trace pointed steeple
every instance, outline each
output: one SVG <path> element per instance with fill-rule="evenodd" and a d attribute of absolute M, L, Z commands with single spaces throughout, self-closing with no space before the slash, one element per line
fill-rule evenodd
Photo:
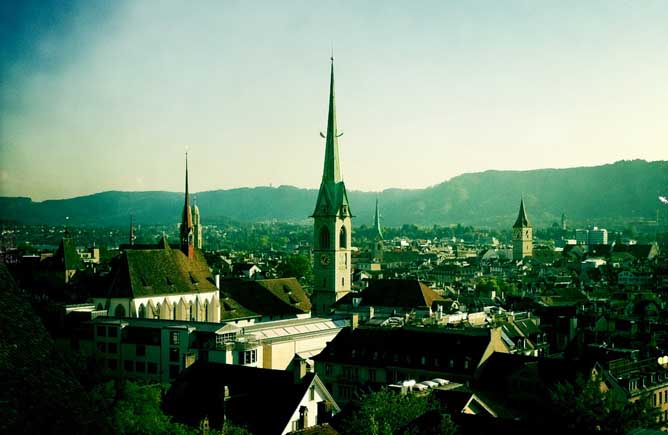
<path fill-rule="evenodd" d="M 323 174 L 315 210 L 312 216 L 334 216 L 338 215 L 347 216 L 351 216 L 347 194 L 341 174 L 339 156 L 339 148 L 338 139 L 342 134 L 337 131 L 335 100 L 333 58 L 331 56 L 330 85 L 330 91 L 328 113 L 328 122 L 326 135 L 320 134 L 326 141 Z"/>
<path fill-rule="evenodd" d="M 193 223 L 189 197 L 188 176 L 188 165 L 187 154 L 186 152 L 185 171 L 185 199 L 182 216 L 182 221 L 180 230 L 181 244 L 181 250 L 189 257 L 193 256 L 194 250 Z"/>
<path fill-rule="evenodd" d="M 376 198 L 374 221 L 375 237 L 378 239 L 382 240 L 383 238 L 381 230 L 380 221 L 378 198 Z"/>
<path fill-rule="evenodd" d="M 130 218 L 130 232 L 129 241 L 130 245 L 134 245 L 134 242 L 136 238 L 134 226 L 133 216 L 131 213 Z"/>
<path fill-rule="evenodd" d="M 326 138 L 326 143 L 325 158 L 323 174 L 323 182 L 332 182 L 337 183 L 342 181 L 339 160 L 339 152 L 338 139 L 339 135 L 337 129 L 336 119 L 335 98 L 333 56 L 331 58 L 330 89 L 328 119 Z"/>
<path fill-rule="evenodd" d="M 523 201 L 523 197 L 521 200 L 520 207 L 517 219 L 514 225 L 513 224 L 513 228 L 520 228 L 531 227 L 531 225 L 527 217 Z"/>

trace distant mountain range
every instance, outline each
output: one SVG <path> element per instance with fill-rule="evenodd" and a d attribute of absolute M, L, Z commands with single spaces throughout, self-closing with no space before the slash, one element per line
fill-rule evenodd
<path fill-rule="evenodd" d="M 546 227 L 559 220 L 563 212 L 570 221 L 623 220 L 642 218 L 654 219 L 658 209 L 667 208 L 658 201 L 658 196 L 668 194 L 668 161 L 631 160 L 602 166 L 522 171 L 489 171 L 461 175 L 434 186 L 422 189 L 388 189 L 380 193 L 348 191 L 355 225 L 372 224 L 375 199 L 379 197 L 383 226 L 398 226 L 403 224 L 434 225 L 460 224 L 477 226 L 510 227 L 517 213 L 520 197 L 524 197 L 529 217 L 535 227 Z M 171 192 L 128 192 L 110 191 L 76 198 L 36 202 L 24 197 L 0 197 L 0 220 L 32 224 L 63 224 L 67 215 L 73 225 L 81 224 L 105 226 L 128 225 L 130 213 L 137 222 L 143 224 L 167 224 L 179 222 L 184 194 Z M 272 221 L 307 222 L 316 200 L 317 190 L 280 186 L 220 190 L 196 193 L 204 224 L 225 221 L 261 222 Z"/>

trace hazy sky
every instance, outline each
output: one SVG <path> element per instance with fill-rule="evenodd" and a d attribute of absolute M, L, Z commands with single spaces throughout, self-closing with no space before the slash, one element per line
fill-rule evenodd
<path fill-rule="evenodd" d="M 338 117 L 343 175 L 349 190 L 380 190 L 390 187 L 427 187 L 462 173 L 492 169 L 524 169 L 594 165 L 624 159 L 668 160 L 668 1 L 564 1 L 306 1 L 42 1 L 0 1 L 0 195 L 30 196 L 37 200 L 75 196 L 107 190 L 183 190 L 183 149 L 190 147 L 191 191 L 247 186 L 288 184 L 306 188 L 319 186 L 325 144 L 318 133 L 326 129 L 330 47 L 334 43 Z"/>

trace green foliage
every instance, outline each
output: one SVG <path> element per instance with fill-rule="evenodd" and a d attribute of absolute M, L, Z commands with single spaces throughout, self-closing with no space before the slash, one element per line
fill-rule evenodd
<path fill-rule="evenodd" d="M 127 381 L 109 381 L 109 382 L 97 385 L 91 393 L 92 399 L 98 410 L 98 415 L 110 415 L 114 434 L 167 434 L 184 435 L 199 433 L 186 426 L 172 422 L 170 417 L 164 414 L 161 408 L 162 386 L 153 384 L 149 385 L 142 385 Z"/>
<path fill-rule="evenodd" d="M 313 278 L 313 268 L 309 257 L 302 255 L 293 255 L 288 257 L 287 257 L 277 266 L 276 271 L 278 277 L 282 278 L 297 277 L 304 285 L 308 285 L 312 284 Z"/>
<path fill-rule="evenodd" d="M 601 391 L 601 377 L 593 377 L 586 380 L 580 376 L 575 383 L 559 383 L 550 394 L 551 417 L 548 421 L 553 426 L 580 433 L 591 433 L 624 434 L 635 428 L 653 428 L 658 426 L 656 420 L 658 411 L 652 405 L 648 396 L 642 396 L 634 402 L 629 402 L 622 392 L 615 390 Z"/>
<path fill-rule="evenodd" d="M 369 394 L 362 398 L 358 408 L 342 423 L 342 434 L 349 434 L 390 435 L 405 427 L 412 421 L 430 411 L 436 410 L 437 406 L 430 396 L 419 396 L 411 394 L 403 395 L 385 388 L 377 392 Z M 454 432 L 454 426 L 447 424 L 451 421 L 447 418 L 438 425 L 439 430 L 443 429 L 443 434 L 449 434 Z M 410 429 L 403 433 L 412 434 L 414 429 Z"/>

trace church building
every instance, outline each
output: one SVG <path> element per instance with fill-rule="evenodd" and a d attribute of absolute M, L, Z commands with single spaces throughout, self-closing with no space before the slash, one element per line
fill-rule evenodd
<path fill-rule="evenodd" d="M 521 199 L 519 213 L 515 223 L 513 226 L 513 260 L 517 261 L 522 259 L 525 257 L 531 257 L 533 248 L 532 233 L 532 227 L 528 219 L 525 209 L 523 199 Z"/>
<path fill-rule="evenodd" d="M 328 117 L 323 174 L 314 212 L 311 216 L 314 220 L 314 288 L 311 301 L 313 314 L 320 316 L 329 314 L 333 304 L 351 291 L 351 244 L 352 216 L 345 186 L 340 169 L 338 140 L 341 135 L 337 130 L 335 104 L 333 56 L 331 62 L 329 106 Z"/>
<path fill-rule="evenodd" d="M 94 303 L 98 309 L 106 309 L 110 316 L 217 322 L 220 322 L 220 305 L 218 288 L 201 251 L 195 248 L 195 233 L 188 188 L 188 169 L 186 156 L 185 197 L 180 228 L 180 245 L 169 246 L 165 235 L 157 245 L 132 245 L 133 238 L 131 234 L 131 244 L 124 246 L 124 252 L 113 260 L 110 286 L 105 297 L 94 298 Z"/>

